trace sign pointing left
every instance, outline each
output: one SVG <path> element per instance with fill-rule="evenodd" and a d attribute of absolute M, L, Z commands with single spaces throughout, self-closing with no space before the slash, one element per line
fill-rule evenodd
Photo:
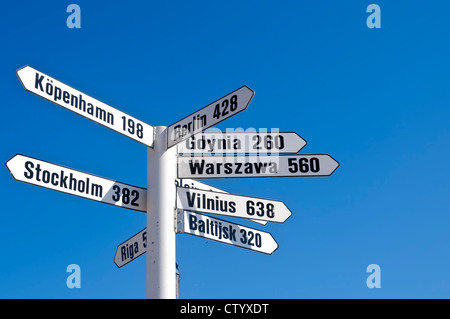
<path fill-rule="evenodd" d="M 25 66 L 17 71 L 17 75 L 26 90 L 69 110 L 124 135 L 145 145 L 152 148 L 154 140 L 154 127 L 147 124 L 121 111 L 98 100 L 75 89 L 33 68 L 29 66 Z"/>
<path fill-rule="evenodd" d="M 114 259 L 115 264 L 120 268 L 135 259 L 142 255 L 146 252 L 147 236 L 147 230 L 143 228 L 143 230 L 118 246 L 116 252 Z"/>
<path fill-rule="evenodd" d="M 86 198 L 93 200 L 142 212 L 146 212 L 146 189 L 129 185 L 105 178 L 90 174 L 33 158 L 18 154 L 6 162 L 6 165 L 14 179 L 23 182 Z"/>

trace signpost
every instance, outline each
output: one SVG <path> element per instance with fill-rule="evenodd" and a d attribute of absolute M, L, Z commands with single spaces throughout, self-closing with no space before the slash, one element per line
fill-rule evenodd
<path fill-rule="evenodd" d="M 220 156 L 198 157 L 178 157 L 178 178 L 195 178 L 199 179 L 212 178 L 222 178 L 237 177 L 241 178 L 252 177 L 274 177 L 329 176 L 339 167 L 339 163 L 334 160 L 331 156 L 324 154 L 316 155 L 293 155 L 265 156 Z"/>
<path fill-rule="evenodd" d="M 223 243 L 267 254 L 272 254 L 278 247 L 278 245 L 270 233 L 265 232 L 204 215 L 192 212 L 179 210 L 177 213 L 177 233 L 182 233 L 189 234 L 217 241 Z"/>
<path fill-rule="evenodd" d="M 114 259 L 114 263 L 120 268 L 142 255 L 146 252 L 147 240 L 147 231 L 148 230 L 144 229 L 126 241 L 119 245 L 118 245 Z"/>
<path fill-rule="evenodd" d="M 62 192 L 97 201 L 137 211 L 146 212 L 146 189 L 122 183 L 112 180 L 51 163 L 19 154 L 6 161 L 6 165 L 14 179 L 23 182 Z"/>
<path fill-rule="evenodd" d="M 258 198 L 200 190 L 177 187 L 177 209 L 181 209 L 191 211 L 207 213 L 244 218 L 251 218 L 253 219 L 281 223 L 285 222 L 288 217 L 292 214 L 283 202 Z"/>
<path fill-rule="evenodd" d="M 168 127 L 168 134 L 167 147 L 169 148 L 193 135 L 213 126 L 232 116 L 233 116 L 246 109 L 254 95 L 254 91 L 246 86 L 244 86 L 227 95 L 179 121 L 173 124 Z"/>
<path fill-rule="evenodd" d="M 154 131 L 153 127 L 129 115 L 73 88 L 29 66 L 25 66 L 17 71 L 17 75 L 26 90 L 69 110 L 124 135 L 149 147 L 153 147 Z"/>
<path fill-rule="evenodd" d="M 177 154 L 206 154 L 210 155 L 225 154 L 259 154 L 282 153 L 297 153 L 306 145 L 306 141 L 296 133 L 292 132 L 243 132 L 221 133 L 213 133 L 208 132 L 194 135 L 177 144 Z"/>
<path fill-rule="evenodd" d="M 244 86 L 184 118 L 168 127 L 162 126 L 153 127 L 65 84 L 29 66 L 17 70 L 17 74 L 25 89 L 58 105 L 131 138 L 147 146 L 147 189 L 137 187 L 19 154 L 8 160 L 6 165 L 14 179 L 20 181 L 120 207 L 147 213 L 147 227 L 117 247 L 114 262 L 121 267 L 147 252 L 147 298 L 177 298 L 176 244 L 175 233 L 184 233 L 271 255 L 279 246 L 269 233 L 205 215 L 201 213 L 244 218 L 263 224 L 270 222 L 284 223 L 292 214 L 284 203 L 279 201 L 235 195 L 195 180 L 210 178 L 223 178 L 329 176 L 339 167 L 339 163 L 327 154 L 307 155 L 297 154 L 307 143 L 295 132 L 263 132 L 201 133 L 207 129 L 246 109 L 254 95 L 254 91 Z"/>

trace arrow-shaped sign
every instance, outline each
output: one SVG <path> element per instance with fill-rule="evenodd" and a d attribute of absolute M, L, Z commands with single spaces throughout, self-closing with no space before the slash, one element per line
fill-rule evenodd
<path fill-rule="evenodd" d="M 188 138 L 193 135 L 213 126 L 234 115 L 246 109 L 254 95 L 254 91 L 246 86 L 243 86 L 237 90 L 210 104 L 168 127 L 167 142 L 167 146 L 168 148 Z"/>
<path fill-rule="evenodd" d="M 115 263 L 119 268 L 127 264 L 142 255 L 146 252 L 147 240 L 147 231 L 148 230 L 144 229 L 126 241 L 118 246 L 116 252 L 114 259 Z"/>
<path fill-rule="evenodd" d="M 240 247 L 267 254 L 272 254 L 278 247 L 278 245 L 270 233 L 261 231 L 208 216 L 192 212 L 179 210 L 177 213 L 177 233 L 184 233 L 193 235 L 217 241 L 231 245 Z"/>
<path fill-rule="evenodd" d="M 80 115 L 137 141 L 149 147 L 153 147 L 154 135 L 154 127 L 147 124 L 121 111 L 98 100 L 75 89 L 33 68 L 29 66 L 25 66 L 17 71 L 17 75 L 26 90 Z"/>
<path fill-rule="evenodd" d="M 297 133 L 293 132 L 239 132 L 225 133 L 208 132 L 194 135 L 187 139 L 177 145 L 177 154 L 206 154 L 210 155 L 225 154 L 257 154 L 290 153 L 297 153 L 306 145 L 306 141 L 300 137 Z"/>
<path fill-rule="evenodd" d="M 142 212 L 146 212 L 146 189 L 126 184 L 69 168 L 30 157 L 18 154 L 6 162 L 6 166 L 15 180 L 70 194 L 105 203 Z"/>
<path fill-rule="evenodd" d="M 292 214 L 283 202 L 258 198 L 249 197 L 231 194 L 222 193 L 177 187 L 177 208 L 185 210 L 199 212 L 223 215 L 228 216 L 244 218 L 249 218 L 273 222 L 282 223 Z"/>
<path fill-rule="evenodd" d="M 316 155 L 290 155 L 268 156 L 211 156 L 198 158 L 192 157 L 178 157 L 178 178 L 220 178 L 237 177 L 241 178 L 248 177 L 280 177 L 303 176 L 329 176 L 339 167 L 339 163 L 333 159 L 330 155 L 322 154 Z"/>
<path fill-rule="evenodd" d="M 189 189 L 194 189 L 213 192 L 224 193 L 228 194 L 228 192 L 223 190 L 195 180 L 191 179 L 177 179 L 174 184 L 178 187 L 183 187 Z M 267 221 L 254 219 L 248 219 L 254 222 L 263 225 L 267 225 Z"/>

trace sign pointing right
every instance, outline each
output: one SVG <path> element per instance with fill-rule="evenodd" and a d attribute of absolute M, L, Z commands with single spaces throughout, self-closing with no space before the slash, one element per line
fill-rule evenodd
<path fill-rule="evenodd" d="M 178 157 L 178 178 L 222 178 L 237 177 L 241 178 L 250 177 L 278 177 L 323 176 L 329 176 L 339 167 L 339 163 L 329 155 L 325 154 L 318 154 L 316 155 L 289 155 L 267 156 L 210 156 L 198 158 L 192 157 Z"/>
<path fill-rule="evenodd" d="M 231 194 L 192 189 L 181 187 L 177 187 L 177 208 L 190 211 L 201 212 L 229 216 L 233 217 L 248 218 L 273 222 L 283 223 L 286 219 L 290 217 L 291 213 L 284 203 L 280 201 L 249 197 Z"/>
<path fill-rule="evenodd" d="M 201 214 L 179 210 L 177 213 L 177 233 L 184 233 L 213 240 L 234 246 L 240 247 L 267 254 L 271 254 L 278 248 L 278 244 L 270 233 L 225 221 Z"/>
<path fill-rule="evenodd" d="M 210 155 L 223 154 L 257 154 L 280 153 L 297 153 L 306 145 L 306 141 L 294 132 L 232 132 L 228 133 L 204 132 L 206 133 L 196 134 L 177 145 L 177 154 L 206 154 Z"/>
<path fill-rule="evenodd" d="M 169 148 L 193 135 L 201 132 L 246 109 L 254 95 L 254 91 L 247 86 L 243 86 L 235 91 L 210 104 L 168 127 L 167 142 L 167 147 Z"/>

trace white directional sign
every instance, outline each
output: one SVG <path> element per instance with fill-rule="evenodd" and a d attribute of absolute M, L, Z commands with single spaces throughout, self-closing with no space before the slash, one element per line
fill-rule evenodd
<path fill-rule="evenodd" d="M 137 141 L 149 147 L 153 147 L 154 137 L 154 127 L 147 124 L 121 111 L 98 100 L 75 89 L 33 68 L 29 66 L 25 66 L 17 71 L 17 75 L 26 90 L 80 115 Z"/>
<path fill-rule="evenodd" d="M 218 188 L 209 185 L 192 179 L 176 179 L 175 184 L 178 187 L 183 187 L 189 189 L 194 189 L 208 191 L 222 193 L 227 193 L 228 195 L 228 192 Z M 254 222 L 263 225 L 267 225 L 267 221 L 254 219 L 248 219 Z"/>
<path fill-rule="evenodd" d="M 192 211 L 244 218 L 249 218 L 273 222 L 282 223 L 292 214 L 283 202 L 258 198 L 247 197 L 238 195 L 199 190 L 181 187 L 177 187 L 177 209 L 180 209 Z"/>
<path fill-rule="evenodd" d="M 167 146 L 168 148 L 188 138 L 193 135 L 213 126 L 222 121 L 246 109 L 254 95 L 254 91 L 246 86 L 244 86 L 229 94 L 184 118 L 168 127 L 167 142 Z"/>
<path fill-rule="evenodd" d="M 137 234 L 123 243 L 118 245 L 114 259 L 115 264 L 120 268 L 135 259 L 142 255 L 146 252 L 147 240 L 147 231 L 148 230 L 144 229 Z"/>
<path fill-rule="evenodd" d="M 143 212 L 146 212 L 146 189 L 129 185 L 112 180 L 79 171 L 19 154 L 17 154 L 5 163 L 14 179 L 23 182 L 66 193 L 117 206 Z"/>
<path fill-rule="evenodd" d="M 306 145 L 306 141 L 300 137 L 297 133 L 291 132 L 244 132 L 222 133 L 208 132 L 194 135 L 187 139 L 177 145 L 177 154 L 206 154 L 210 155 L 223 154 L 259 154 L 282 153 L 297 153 Z"/>
<path fill-rule="evenodd" d="M 278 247 L 278 245 L 270 233 L 264 232 L 251 228 L 229 222 L 193 212 L 179 210 L 177 213 L 177 233 L 184 233 L 193 235 L 217 241 L 231 245 L 240 247 L 267 254 L 272 254 Z"/>
<path fill-rule="evenodd" d="M 268 156 L 210 156 L 197 158 L 195 157 L 178 157 L 178 178 L 218 178 L 237 177 L 241 178 L 248 177 L 280 177 L 303 176 L 329 176 L 338 168 L 339 163 L 330 156 L 325 154 L 319 154 L 317 155 L 290 155 Z"/>

